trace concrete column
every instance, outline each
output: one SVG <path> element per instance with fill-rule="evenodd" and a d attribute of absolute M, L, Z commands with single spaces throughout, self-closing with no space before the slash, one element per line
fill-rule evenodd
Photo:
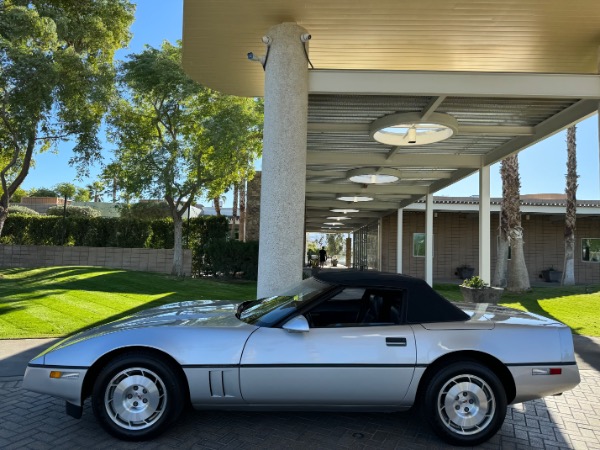
<path fill-rule="evenodd" d="M 426 194 L 426 207 L 425 216 L 426 220 L 425 233 L 425 271 L 425 280 L 431 287 L 433 284 L 433 215 L 434 211 L 433 204 L 433 194 Z"/>
<path fill-rule="evenodd" d="M 303 255 L 307 133 L 308 87 L 308 65 L 301 37 L 307 31 L 294 23 L 284 23 L 270 28 L 267 34 L 271 42 L 265 69 L 265 109 L 262 172 L 259 265 L 257 294 L 259 298 L 275 295 L 301 280 Z"/>
<path fill-rule="evenodd" d="M 479 171 L 479 275 L 486 283 L 491 283 L 491 270 L 490 251 L 491 247 L 490 226 L 490 165 L 482 166 Z"/>
<path fill-rule="evenodd" d="M 403 269 L 402 264 L 403 248 L 402 243 L 403 245 L 403 209 L 398 209 L 397 214 L 397 247 L 396 251 L 397 255 L 397 273 L 401 274 Z"/>

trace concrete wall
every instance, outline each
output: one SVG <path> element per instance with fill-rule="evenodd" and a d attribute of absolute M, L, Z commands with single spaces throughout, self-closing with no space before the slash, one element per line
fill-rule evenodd
<path fill-rule="evenodd" d="M 434 281 L 458 280 L 455 274 L 457 266 L 468 265 L 474 267 L 477 275 L 478 259 L 478 217 L 477 213 L 447 212 L 439 211 L 434 219 L 434 248 L 433 275 Z M 552 267 L 557 270 L 562 270 L 564 254 L 564 216 L 529 214 L 529 221 L 523 213 L 522 220 L 525 244 L 524 248 L 527 268 L 532 282 L 542 281 L 539 277 L 541 271 Z M 600 263 L 581 262 L 581 238 L 600 238 L 600 216 L 589 216 L 577 218 L 575 257 L 575 275 L 577 284 L 600 283 Z M 403 236 L 403 273 L 423 278 L 425 258 L 413 256 L 412 241 L 414 233 L 423 233 L 425 229 L 425 216 L 423 212 L 404 211 Z M 382 271 L 396 272 L 397 213 L 382 218 Z M 492 274 L 495 266 L 497 230 L 499 222 L 498 213 L 491 213 L 491 258 Z"/>
<path fill-rule="evenodd" d="M 144 271 L 170 274 L 173 260 L 173 249 L 150 249 L 103 247 L 72 247 L 50 246 L 0 245 L 0 267 L 4 268 L 17 267 L 40 267 L 74 265 L 79 266 L 97 266 L 140 271 Z M 186 275 L 191 275 L 192 255 L 191 250 L 184 250 L 184 271 Z"/>

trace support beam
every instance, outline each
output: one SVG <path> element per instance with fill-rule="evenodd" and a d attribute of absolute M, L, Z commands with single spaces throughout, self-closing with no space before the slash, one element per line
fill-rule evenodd
<path fill-rule="evenodd" d="M 422 121 L 426 121 L 432 113 L 434 113 L 441 103 L 446 99 L 446 95 L 441 95 L 443 96 L 438 96 L 433 98 L 429 104 L 421 111 L 421 119 Z"/>
<path fill-rule="evenodd" d="M 490 166 L 482 166 L 479 171 L 479 275 L 486 283 L 491 283 L 491 255 L 490 220 Z"/>
<path fill-rule="evenodd" d="M 433 237 L 434 239 L 433 230 L 433 194 L 426 194 L 426 210 L 425 214 L 426 218 L 425 235 L 425 249 L 426 253 L 425 260 L 425 281 L 431 286 L 433 286 Z"/>
<path fill-rule="evenodd" d="M 343 164 L 349 166 L 362 166 L 371 167 L 375 166 L 388 167 L 406 167 L 417 168 L 421 167 L 428 168 L 445 169 L 470 168 L 476 170 L 480 168 L 482 157 L 478 155 L 464 154 L 397 154 L 389 159 L 387 153 L 373 152 L 338 152 L 316 151 L 309 151 L 307 155 L 307 165 L 314 165 Z"/>
<path fill-rule="evenodd" d="M 400 71 L 344 70 L 316 70 L 309 73 L 309 94 L 339 94 L 380 95 L 455 96 L 476 97 L 567 98 L 596 99 L 600 98 L 600 75 L 564 74 L 516 73 L 505 73 L 421 71 L 404 72 Z"/>
<path fill-rule="evenodd" d="M 396 250 L 397 258 L 397 273 L 401 274 L 403 269 L 403 259 L 402 261 L 403 253 L 403 209 L 399 208 L 397 212 L 397 246 Z"/>

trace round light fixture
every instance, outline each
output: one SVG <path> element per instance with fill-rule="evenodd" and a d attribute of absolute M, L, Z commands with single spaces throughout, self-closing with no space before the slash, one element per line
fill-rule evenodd
<path fill-rule="evenodd" d="M 372 197 L 362 196 L 339 196 L 338 195 L 337 200 L 349 202 L 363 202 L 372 201 L 373 199 Z"/>
<path fill-rule="evenodd" d="M 433 113 L 428 116 L 426 120 L 423 120 L 420 113 L 399 113 L 386 116 L 376 120 L 370 125 L 370 136 L 377 141 L 383 144 L 395 146 L 414 146 L 431 144 L 442 141 L 449 138 L 458 131 L 458 123 L 456 119 L 450 115 L 442 113 Z"/>
<path fill-rule="evenodd" d="M 361 210 L 355 209 L 332 209 L 329 211 L 336 213 L 348 214 L 349 213 L 357 213 Z"/>
<path fill-rule="evenodd" d="M 331 217 L 327 217 L 327 219 L 331 220 L 335 220 L 340 221 L 352 219 L 350 217 L 340 216 L 333 216 Z"/>
<path fill-rule="evenodd" d="M 347 178 L 353 182 L 363 184 L 383 184 L 396 182 L 400 179 L 399 174 L 396 170 L 383 168 L 378 170 L 374 168 L 364 168 L 347 171 Z"/>
<path fill-rule="evenodd" d="M 342 223 L 338 222 L 327 222 L 325 223 L 324 224 L 324 225 L 328 225 L 333 227 L 337 227 L 342 225 Z"/>

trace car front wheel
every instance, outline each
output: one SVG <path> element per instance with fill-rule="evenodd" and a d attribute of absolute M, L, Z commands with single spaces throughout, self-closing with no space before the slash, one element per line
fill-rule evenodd
<path fill-rule="evenodd" d="M 105 430 L 118 438 L 126 440 L 142 440 L 154 437 L 163 432 L 166 427 L 179 417 L 185 404 L 185 398 L 179 376 L 171 365 L 151 354 L 128 353 L 115 358 L 100 373 L 93 388 L 92 399 L 92 406 L 94 414 Z"/>
<path fill-rule="evenodd" d="M 503 423 L 506 414 L 507 402 L 504 387 L 496 375 L 488 368 L 476 362 L 458 362 L 450 365 L 437 372 L 429 381 L 425 393 L 423 406 L 426 417 L 436 434 L 449 443 L 456 445 L 476 445 L 488 440 L 499 430 Z"/>

